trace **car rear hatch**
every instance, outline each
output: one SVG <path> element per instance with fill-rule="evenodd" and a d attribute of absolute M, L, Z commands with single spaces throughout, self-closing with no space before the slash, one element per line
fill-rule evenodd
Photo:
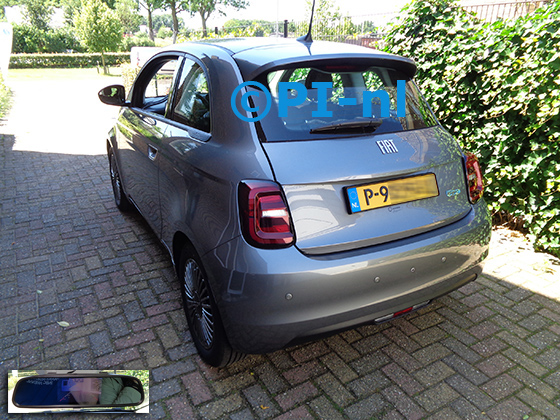
<path fill-rule="evenodd" d="M 305 254 L 326 254 L 385 243 L 419 234 L 451 223 L 465 216 L 471 208 L 467 195 L 462 152 L 453 137 L 439 125 L 412 79 L 416 67 L 403 59 L 384 56 L 329 59 L 322 55 L 320 59 L 296 59 L 273 65 L 262 65 L 260 69 L 246 70 L 271 93 L 269 113 L 257 122 L 257 131 L 274 173 L 286 196 L 296 235 L 296 246 Z M 266 96 L 258 93 L 259 88 L 250 88 L 252 109 L 266 109 Z"/>
<path fill-rule="evenodd" d="M 330 140 L 268 143 L 262 144 L 272 165 L 277 181 L 281 184 L 287 199 L 296 235 L 296 246 L 303 252 L 309 254 L 321 254 L 337 252 L 379 244 L 415 235 L 453 222 L 465 216 L 471 209 L 466 192 L 462 155 L 453 138 L 437 125 L 433 128 L 374 136 L 350 138 L 338 141 Z M 411 187 L 399 199 L 403 203 L 390 205 L 385 200 L 385 194 L 391 198 L 395 180 L 403 180 Z M 362 203 L 366 195 L 370 196 L 369 205 L 381 207 L 352 212 L 352 193 L 362 194 Z M 431 184 L 431 176 L 436 181 L 436 192 L 426 190 L 425 179 Z M 390 147 L 397 151 L 384 154 L 382 149 Z M 357 190 L 352 187 L 366 186 Z M 422 194 L 429 196 L 421 199 Z"/>

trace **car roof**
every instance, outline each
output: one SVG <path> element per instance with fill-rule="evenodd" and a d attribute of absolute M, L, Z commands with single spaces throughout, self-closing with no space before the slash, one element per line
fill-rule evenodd
<path fill-rule="evenodd" d="M 403 71 L 407 77 L 412 78 L 416 71 L 416 66 L 413 60 L 364 47 L 345 43 L 321 41 L 315 41 L 308 43 L 292 39 L 273 37 L 254 37 L 250 38 L 233 38 L 211 39 L 175 45 L 171 48 L 175 50 L 181 50 L 185 52 L 204 51 L 206 55 L 211 55 L 212 49 L 216 48 L 227 52 L 237 63 L 245 80 L 252 80 L 260 74 L 271 69 L 297 63 L 310 63 L 333 62 L 346 63 L 350 60 L 370 63 L 374 65 L 393 68 Z"/>

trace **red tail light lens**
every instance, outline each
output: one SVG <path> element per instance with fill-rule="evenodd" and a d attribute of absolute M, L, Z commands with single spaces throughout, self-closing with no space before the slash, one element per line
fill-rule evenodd
<path fill-rule="evenodd" d="M 469 199 L 473 204 L 477 202 L 482 196 L 484 190 L 482 172 L 477 157 L 473 153 L 469 152 L 465 152 L 466 169 L 468 190 L 469 190 Z"/>
<path fill-rule="evenodd" d="M 288 209 L 280 188 L 276 183 L 268 181 L 245 181 L 240 184 L 239 191 L 241 222 L 244 237 L 247 242 L 256 247 L 267 248 L 287 247 L 293 244 L 295 238 Z"/>

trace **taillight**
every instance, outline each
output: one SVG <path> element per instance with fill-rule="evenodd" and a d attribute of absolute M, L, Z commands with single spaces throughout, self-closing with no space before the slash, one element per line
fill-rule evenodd
<path fill-rule="evenodd" d="M 264 248 L 270 248 L 287 247 L 293 244 L 295 238 L 288 209 L 280 188 L 275 182 L 252 180 L 240 182 L 239 199 L 242 230 L 245 240 L 253 246 Z"/>
<path fill-rule="evenodd" d="M 465 158 L 467 182 L 469 193 L 469 198 L 472 204 L 477 202 L 482 196 L 484 188 L 483 183 L 482 172 L 477 157 L 473 153 L 469 152 L 465 152 Z"/>

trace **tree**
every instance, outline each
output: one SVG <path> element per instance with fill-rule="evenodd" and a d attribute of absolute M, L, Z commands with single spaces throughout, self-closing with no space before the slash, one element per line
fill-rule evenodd
<path fill-rule="evenodd" d="M 340 12 L 340 8 L 335 5 L 333 0 L 317 0 L 315 7 L 312 31 L 314 39 L 318 39 L 338 41 L 344 40 L 346 36 L 355 34 L 358 30 L 356 26 L 352 22 L 350 16 L 343 17 Z M 308 0 L 307 5 L 308 11 L 311 11 L 312 6 L 312 2 Z M 306 23 L 305 33 L 308 29 L 308 23 Z"/>
<path fill-rule="evenodd" d="M 147 11 L 148 15 L 148 34 L 150 41 L 154 41 L 153 18 L 153 11 L 163 8 L 163 0 L 138 0 L 139 5 Z"/>
<path fill-rule="evenodd" d="M 126 33 L 132 34 L 138 31 L 142 18 L 138 11 L 138 5 L 137 1 L 133 0 L 115 0 L 115 10 L 116 14 L 120 21 L 124 31 Z"/>
<path fill-rule="evenodd" d="M 189 10 L 193 16 L 196 12 L 200 15 L 202 22 L 203 34 L 205 38 L 207 35 L 207 21 L 209 17 L 213 12 L 217 11 L 222 14 L 225 15 L 221 7 L 232 7 L 238 10 L 247 7 L 249 4 L 247 0 L 189 0 Z"/>
<path fill-rule="evenodd" d="M 173 26 L 173 20 L 170 14 L 159 14 L 153 16 L 153 29 L 155 34 L 163 27 L 165 27 L 172 30 Z M 185 26 L 184 20 L 182 18 L 178 18 L 178 24 L 179 30 L 184 30 Z M 146 21 L 144 18 L 144 24 Z"/>
<path fill-rule="evenodd" d="M 118 50 L 122 40 L 122 26 L 116 14 L 104 3 L 100 0 L 86 0 L 81 11 L 75 18 L 74 22 L 78 35 L 89 51 L 101 53 L 103 70 L 105 74 L 109 74 L 105 62 L 105 57 L 104 53 Z"/>
<path fill-rule="evenodd" d="M 46 31 L 50 29 L 50 22 L 54 9 L 52 1 L 38 0 L 26 0 L 21 3 L 25 6 L 24 17 L 27 24 L 39 30 Z"/>
<path fill-rule="evenodd" d="M 70 26 L 74 26 L 74 17 L 79 13 L 82 6 L 82 0 L 61 0 L 61 7 L 63 8 L 65 21 Z"/>
<path fill-rule="evenodd" d="M 164 5 L 170 9 L 172 18 L 172 28 L 173 34 L 172 38 L 173 45 L 176 41 L 179 30 L 179 24 L 178 13 L 189 10 L 188 2 L 184 0 L 164 0 Z"/>

